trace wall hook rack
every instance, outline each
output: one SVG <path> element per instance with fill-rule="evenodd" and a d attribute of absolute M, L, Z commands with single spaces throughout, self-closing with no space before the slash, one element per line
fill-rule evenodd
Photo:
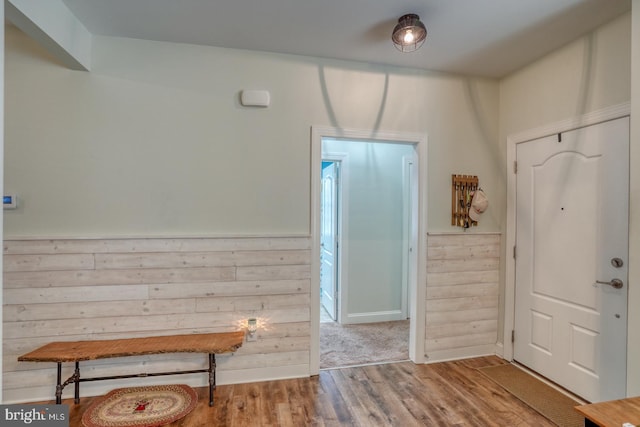
<path fill-rule="evenodd" d="M 469 218 L 469 213 L 473 192 L 477 190 L 479 181 L 477 176 L 467 175 L 458 175 L 454 174 L 452 177 L 452 214 L 451 225 L 466 228 L 477 225 L 477 222 Z"/>

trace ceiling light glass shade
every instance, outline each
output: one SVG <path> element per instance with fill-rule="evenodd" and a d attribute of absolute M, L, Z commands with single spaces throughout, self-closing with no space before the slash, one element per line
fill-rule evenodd
<path fill-rule="evenodd" d="M 418 15 L 414 14 L 407 14 L 398 19 L 398 23 L 395 27 L 392 34 L 392 40 L 397 49 L 403 52 L 411 52 L 420 48 L 426 39 L 427 33 L 426 27 L 420 20 Z"/>

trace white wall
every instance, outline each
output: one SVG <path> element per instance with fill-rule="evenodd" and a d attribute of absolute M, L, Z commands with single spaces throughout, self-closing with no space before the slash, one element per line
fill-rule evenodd
<path fill-rule="evenodd" d="M 88 238 L 149 237 L 268 236 L 278 238 L 294 235 L 310 236 L 311 126 L 377 131 L 428 134 L 429 146 L 427 172 L 429 230 L 462 232 L 450 226 L 450 175 L 456 173 L 480 175 L 482 185 L 493 202 L 478 231 L 499 230 L 502 171 L 497 144 L 499 91 L 497 81 L 350 62 L 126 39 L 94 37 L 92 72 L 70 71 L 13 26 L 6 27 L 6 188 L 19 196 L 22 206 L 5 217 L 5 238 L 14 240 L 63 237 L 81 241 Z M 269 89 L 273 103 L 267 110 L 240 107 L 237 96 L 242 89 Z M 279 377 L 297 374 L 288 368 L 271 373 Z M 314 345 L 311 341 L 309 366 L 314 367 Z M 312 331 L 318 319 L 310 318 Z M 424 334 L 422 339 L 415 348 L 423 348 Z M 228 315 L 244 316 L 239 310 Z M 313 315 L 317 305 L 306 310 Z M 52 286 L 64 286 L 63 279 Z M 112 333 L 112 325 L 102 331 Z"/>
<path fill-rule="evenodd" d="M 631 89 L 631 111 L 630 184 L 630 210 L 631 218 L 629 242 L 630 240 L 629 267 L 629 329 L 632 333 L 628 337 L 628 360 L 627 385 L 627 395 L 632 396 L 640 395 L 640 362 L 640 336 L 637 332 L 637 328 L 640 323 L 640 278 L 640 2 L 634 0 L 632 12 L 632 37 Z"/>
<path fill-rule="evenodd" d="M 631 44 L 630 23 L 630 14 L 625 14 L 591 34 L 578 40 L 509 76 L 500 82 L 500 124 L 501 142 L 509 135 L 587 113 L 605 107 L 629 101 L 630 79 L 630 48 Z"/>
<path fill-rule="evenodd" d="M 118 38 L 95 37 L 91 73 L 67 70 L 13 26 L 7 29 L 7 88 L 6 171 L 7 189 L 17 193 L 23 201 L 21 208 L 6 217 L 5 230 L 9 236 L 128 236 L 286 234 L 309 234 L 310 125 L 429 133 L 429 214 L 431 230 L 449 230 L 450 173 L 479 174 L 489 197 L 500 198 L 497 135 L 498 87 L 496 81 L 471 79 L 408 69 L 374 66 L 366 64 Z M 273 104 L 267 110 L 240 107 L 238 91 L 256 88 L 270 90 Z M 490 209 L 479 229 L 491 231 L 499 229 L 499 209 Z"/>
<path fill-rule="evenodd" d="M 506 144 L 507 136 L 582 115 L 608 107 L 629 102 L 631 85 L 631 14 L 627 13 L 591 34 L 564 47 L 502 80 L 500 86 L 500 141 Z M 630 305 L 634 300 L 634 282 L 633 269 L 640 261 L 632 246 L 629 259 L 630 271 Z M 638 345 L 632 334 L 637 329 L 638 321 L 632 314 L 629 319 L 629 343 L 630 355 Z M 636 373 L 639 357 L 629 357 L 629 384 L 638 383 L 640 379 Z M 633 241 L 634 231 L 640 223 L 640 216 L 632 206 L 630 219 L 631 241 Z M 635 142 L 632 136 L 632 154 L 631 167 L 633 192 L 634 171 L 640 164 L 640 159 L 633 160 Z M 504 259 L 511 263 L 511 255 L 506 252 Z"/>

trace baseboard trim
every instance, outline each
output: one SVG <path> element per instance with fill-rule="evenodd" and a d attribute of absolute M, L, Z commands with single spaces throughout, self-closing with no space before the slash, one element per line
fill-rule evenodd
<path fill-rule="evenodd" d="M 426 364 L 450 361 L 477 357 L 498 355 L 498 346 L 495 344 L 489 344 L 477 346 L 446 350 L 429 352 L 426 356 Z"/>
<path fill-rule="evenodd" d="M 393 310 L 389 311 L 372 312 L 364 313 L 352 313 L 347 315 L 347 319 L 346 324 L 373 323 L 380 322 L 395 321 L 406 320 L 406 316 L 403 316 L 401 310 Z"/>

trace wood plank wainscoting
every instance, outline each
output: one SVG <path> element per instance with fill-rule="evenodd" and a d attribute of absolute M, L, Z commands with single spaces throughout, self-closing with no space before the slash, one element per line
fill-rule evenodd
<path fill-rule="evenodd" d="M 55 364 L 17 363 L 17 357 L 51 341 L 124 338 L 145 336 L 229 331 L 242 327 L 248 317 L 257 317 L 260 323 L 257 342 L 246 342 L 235 355 L 218 357 L 218 384 L 226 384 L 309 376 L 310 346 L 311 238 L 302 237 L 228 238 L 184 238 L 9 240 L 4 241 L 4 290 L 3 395 L 5 403 L 30 402 L 50 399 L 56 374 Z M 496 353 L 500 235 L 479 233 L 428 234 L 426 339 L 424 347 L 429 362 Z M 89 362 L 82 371 L 87 377 L 202 368 L 204 361 L 199 355 L 185 355 L 176 362 L 175 355 L 154 355 Z M 161 377 L 86 384 L 82 396 L 100 395 L 111 389 L 132 384 L 151 384 L 167 381 Z M 201 375 L 175 377 L 193 386 L 206 386 Z M 71 367 L 66 367 L 65 377 L 71 376 Z"/>
<path fill-rule="evenodd" d="M 495 354 L 498 331 L 499 299 L 499 269 L 501 249 L 500 242 L 502 236 L 498 233 L 429 233 L 427 240 L 427 277 L 426 332 L 425 353 L 429 361 L 438 361 L 491 354 Z"/>
<path fill-rule="evenodd" d="M 47 400 L 52 396 L 56 373 L 55 363 L 17 363 L 17 357 L 51 341 L 121 338 L 188 333 L 222 332 L 241 328 L 248 317 L 257 317 L 260 323 L 257 342 L 246 342 L 233 356 L 218 356 L 218 383 L 244 382 L 262 379 L 308 376 L 310 337 L 310 237 L 283 237 L 276 238 L 99 239 L 12 240 L 4 242 L 4 292 L 3 395 L 5 403 Z M 202 355 L 172 355 L 139 356 L 88 362 L 82 371 L 86 377 L 196 369 L 206 365 Z M 153 378 L 89 383 L 83 387 L 82 396 L 103 394 L 108 390 L 129 384 L 148 384 L 167 382 L 167 378 Z M 206 382 L 202 375 L 182 375 L 171 379 L 195 386 L 204 386 Z M 70 376 L 72 366 L 68 366 L 64 377 Z M 65 398 L 74 392 L 65 390 Z"/>

